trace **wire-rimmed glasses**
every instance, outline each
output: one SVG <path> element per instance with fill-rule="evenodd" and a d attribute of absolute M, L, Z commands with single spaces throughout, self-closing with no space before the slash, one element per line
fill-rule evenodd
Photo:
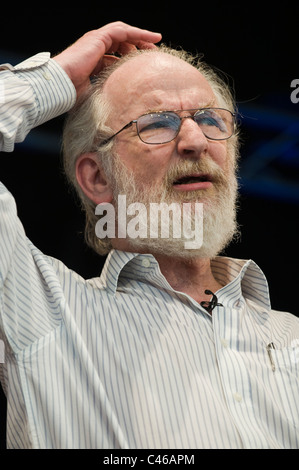
<path fill-rule="evenodd" d="M 235 120 L 236 114 L 224 108 L 201 108 L 194 109 L 171 111 L 163 111 L 146 113 L 131 121 L 113 135 L 106 139 L 100 144 L 104 145 L 110 141 L 121 132 L 133 125 L 135 122 L 138 135 L 142 142 L 155 145 L 167 143 L 175 139 L 180 130 L 183 119 L 190 118 L 199 126 L 205 137 L 211 140 L 227 140 L 233 135 L 235 127 Z M 188 115 L 180 116 L 181 112 L 188 113 Z"/>

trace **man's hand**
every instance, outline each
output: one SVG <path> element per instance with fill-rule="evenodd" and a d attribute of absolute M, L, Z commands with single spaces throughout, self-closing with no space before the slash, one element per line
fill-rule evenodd
<path fill-rule="evenodd" d="M 76 89 L 78 97 L 85 89 L 89 83 L 89 76 L 98 74 L 102 70 L 105 65 L 104 55 L 108 53 L 114 53 L 125 54 L 136 48 L 153 48 L 155 43 L 161 40 L 161 34 L 152 32 L 134 27 L 121 22 L 113 22 L 99 29 L 88 32 L 72 45 L 54 58 L 66 72 L 72 81 Z"/>

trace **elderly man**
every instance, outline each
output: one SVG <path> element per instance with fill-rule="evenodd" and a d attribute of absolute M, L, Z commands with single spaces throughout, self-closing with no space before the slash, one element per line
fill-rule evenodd
<path fill-rule="evenodd" d="M 67 175 L 78 191 L 85 209 L 87 242 L 99 253 L 109 253 L 100 278 L 84 280 L 58 261 L 43 254 L 27 240 L 17 214 L 14 201 L 4 186 L 0 186 L 0 227 L 1 337 L 5 345 L 5 361 L 2 365 L 2 382 L 8 398 L 8 447 L 14 448 L 299 448 L 298 357 L 299 319 L 290 314 L 271 310 L 266 279 L 254 262 L 217 256 L 237 232 L 235 212 L 238 147 L 233 100 L 226 87 L 206 65 L 194 63 L 188 54 L 154 46 L 161 35 L 116 22 L 87 34 L 53 60 L 41 54 L 15 67 L 4 65 L 0 73 L 4 94 L 0 125 L 2 150 L 11 151 L 15 142 L 22 140 L 32 127 L 72 108 L 64 131 L 64 161 Z M 182 220 L 182 229 L 178 235 L 176 223 L 178 214 L 188 218 L 188 231 Z M 159 205 L 160 218 L 154 228 L 152 206 Z M 123 56 L 119 59 L 105 54 L 114 52 Z M 167 237 L 161 236 L 164 228 L 170 229 Z M 197 230 L 201 233 L 200 244 L 196 238 Z"/>

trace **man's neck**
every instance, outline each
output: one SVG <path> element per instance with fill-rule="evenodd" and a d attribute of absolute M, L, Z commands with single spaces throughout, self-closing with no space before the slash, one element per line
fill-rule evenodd
<path fill-rule="evenodd" d="M 180 258 L 172 258 L 161 255 L 155 255 L 160 267 L 162 273 L 170 285 L 176 290 L 187 294 L 198 302 L 206 301 L 210 300 L 211 295 L 205 294 L 205 290 L 208 289 L 214 293 L 222 287 L 223 287 L 214 277 L 211 268 L 210 259 L 199 259 L 187 260 Z"/>
<path fill-rule="evenodd" d="M 210 301 L 211 295 L 205 294 L 205 290 L 209 290 L 214 293 L 222 287 L 223 287 L 214 277 L 212 272 L 210 259 L 206 258 L 202 258 L 188 259 L 172 257 L 153 253 L 160 267 L 162 273 L 173 289 L 187 294 L 199 303 L 203 301 Z M 129 246 L 126 240 L 115 239 L 112 244 L 114 248 L 123 251 L 133 251 Z M 145 251 L 145 253 L 149 253 L 151 251 Z"/>

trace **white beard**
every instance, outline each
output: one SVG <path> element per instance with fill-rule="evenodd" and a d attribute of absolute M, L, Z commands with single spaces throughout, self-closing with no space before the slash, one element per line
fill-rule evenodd
<path fill-rule="evenodd" d="M 151 237 L 148 229 L 147 236 L 127 239 L 131 250 L 137 252 L 157 254 L 188 259 L 199 258 L 213 258 L 222 251 L 232 239 L 237 232 L 236 211 L 237 187 L 237 181 L 233 162 L 227 174 L 211 159 L 206 158 L 196 162 L 185 159 L 168 173 L 162 183 L 152 186 L 147 182 L 141 181 L 126 168 L 116 154 L 111 160 L 113 168 L 103 168 L 110 177 L 114 192 L 114 203 L 117 219 L 117 200 L 119 195 L 126 195 L 127 206 L 137 202 L 143 204 L 147 209 L 143 214 L 139 214 L 138 220 L 140 227 L 150 227 L 150 203 L 164 203 L 168 204 L 177 203 L 178 209 L 182 214 L 182 203 L 190 203 L 191 213 L 191 228 L 195 228 L 195 203 L 203 203 L 203 223 L 202 244 L 199 248 L 186 249 L 186 243 L 190 242 L 190 238 L 182 229 L 180 238 L 174 237 L 175 229 L 172 222 L 177 220 L 176 216 L 168 218 L 159 218 L 159 237 Z M 208 189 L 186 192 L 175 191 L 172 183 L 184 174 L 207 173 L 213 177 L 213 186 Z M 166 234 L 168 230 L 169 234 L 167 238 L 161 236 L 162 232 Z"/>

